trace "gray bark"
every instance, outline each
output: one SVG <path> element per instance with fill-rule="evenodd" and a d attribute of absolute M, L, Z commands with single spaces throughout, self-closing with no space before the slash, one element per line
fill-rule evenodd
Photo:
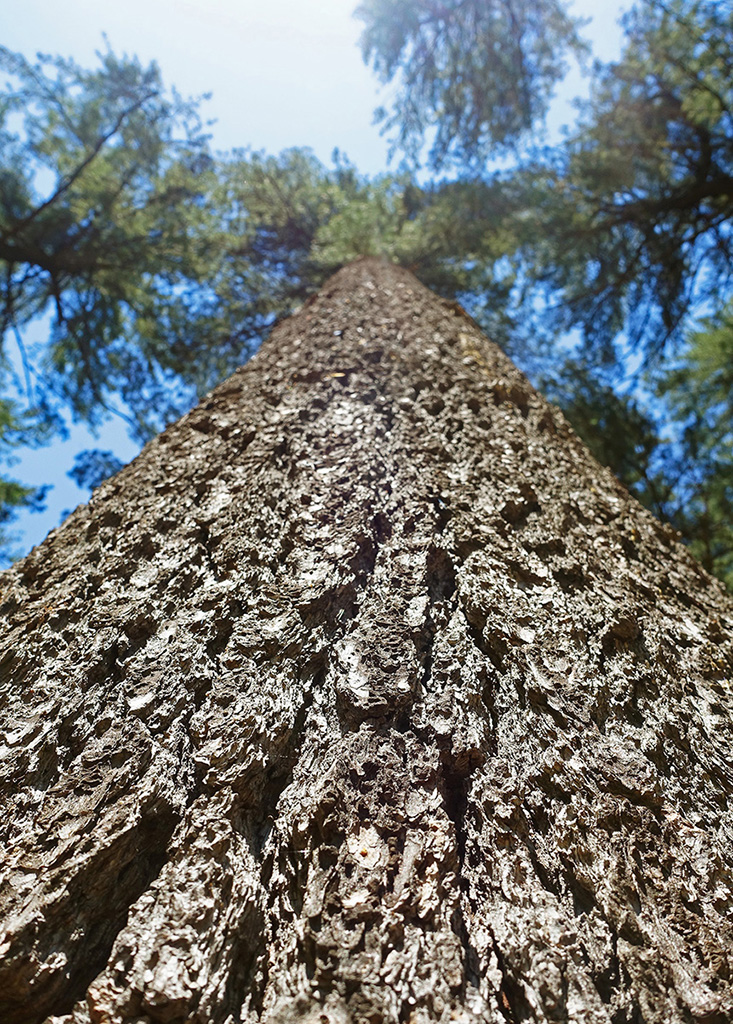
<path fill-rule="evenodd" d="M 311 1022 L 654 1022 L 733 1021 L 731 845 L 733 602 L 678 542 L 591 457 L 564 421 L 458 307 L 440 301 L 399 268 L 364 260 L 344 269 L 299 313 L 277 329 L 256 357 L 159 438 L 2 579 L 2 854 L 0 1018 L 5 1024 Z"/>

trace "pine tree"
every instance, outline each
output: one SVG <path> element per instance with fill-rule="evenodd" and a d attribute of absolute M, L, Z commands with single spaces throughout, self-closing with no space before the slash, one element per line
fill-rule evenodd
<path fill-rule="evenodd" d="M 0 1018 L 5 1024 L 311 1022 L 719 1022 L 733 1017 L 731 852 L 733 601 L 680 544 L 595 461 L 567 425 L 458 306 L 438 299 L 398 267 L 364 259 L 340 271 L 300 312 L 277 328 L 255 358 L 161 436 L 2 579 L 3 644 L 0 671 L 4 724 L 0 978 Z"/>

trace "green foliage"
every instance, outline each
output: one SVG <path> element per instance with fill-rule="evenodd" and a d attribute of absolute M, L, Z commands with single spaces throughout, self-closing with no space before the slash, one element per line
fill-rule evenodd
<path fill-rule="evenodd" d="M 568 140 L 540 165 L 519 170 L 512 183 L 519 207 L 523 193 L 537 214 L 531 226 L 525 218 L 517 250 L 529 274 L 554 298 L 545 323 L 553 333 L 579 327 L 595 360 L 611 368 L 620 363 L 614 340 L 623 334 L 628 348 L 640 350 L 655 384 L 657 420 L 665 419 L 664 430 L 651 431 L 628 410 L 625 430 L 599 420 L 604 436 L 618 439 L 631 430 L 649 462 L 641 480 L 626 462 L 612 466 L 652 510 L 676 526 L 705 566 L 733 586 L 733 489 L 731 338 L 730 307 L 690 334 L 698 309 L 717 309 L 729 294 L 733 260 L 731 241 L 733 201 L 733 7 L 706 0 L 646 0 L 625 17 L 626 45 L 618 63 L 596 67 L 591 99 L 581 107 L 581 122 Z M 578 414 L 576 395 L 567 405 L 571 420 Z M 616 399 L 597 400 L 605 415 Z"/>
<path fill-rule="evenodd" d="M 564 142 L 502 173 L 505 197 L 514 222 L 504 214 L 501 225 L 518 278 L 553 300 L 543 309 L 544 329 L 552 334 L 577 328 L 605 358 L 613 356 L 613 339 L 623 331 L 629 342 L 655 354 L 680 335 L 690 312 L 715 299 L 733 271 L 730 226 L 733 207 L 733 6 L 712 0 L 642 0 L 624 19 L 626 42 L 619 62 L 594 65 L 590 99 L 580 105 L 579 122 Z M 462 173 L 491 184 L 485 161 L 505 153 L 529 126 L 543 117 L 552 85 L 562 72 L 561 52 L 579 46 L 573 24 L 561 4 L 458 0 L 433 6 L 418 0 L 372 0 L 357 11 L 365 21 L 364 52 L 384 80 L 399 78 L 400 88 L 387 126 L 398 129 L 397 144 L 413 157 L 433 128 L 433 166 L 452 160 Z M 476 258 L 493 261 L 496 250 L 492 244 Z"/>
<path fill-rule="evenodd" d="M 574 27 L 559 5 L 455 2 L 433 5 L 411 0 L 373 0 L 358 9 L 366 24 L 363 50 L 384 82 L 397 78 L 400 86 L 391 114 L 378 113 L 411 160 L 428 138 L 434 167 L 452 161 L 462 179 L 425 188 L 433 212 L 422 214 L 421 230 L 442 220 L 454 255 L 450 288 L 464 277 L 474 306 L 480 289 L 501 280 L 507 285 L 501 325 L 484 324 L 561 406 L 592 449 L 653 511 L 674 523 L 707 567 L 733 582 L 731 546 L 732 479 L 729 312 L 686 341 L 686 333 L 700 310 L 719 309 L 729 294 L 733 265 L 733 6 L 711 0 L 642 0 L 624 17 L 625 44 L 618 62 L 594 65 L 589 100 L 579 104 L 578 122 L 559 145 L 532 154 L 501 173 L 488 171 L 486 161 L 504 155 L 543 113 L 563 47 L 578 47 Z M 553 24 L 545 49 L 524 62 L 513 48 L 512 14 L 524 25 Z M 583 344 L 568 358 L 567 338 L 579 335 Z M 528 28 L 521 46 L 530 53 L 537 38 Z M 515 86 L 509 105 L 501 100 L 507 85 Z M 471 218 L 459 215 L 466 204 L 474 209 Z M 616 381 L 630 381 L 622 391 Z"/>
<path fill-rule="evenodd" d="M 25 414 L 17 404 L 8 399 L 0 399 L 0 458 L 8 465 L 15 461 L 13 453 L 19 448 L 38 445 L 47 441 L 50 419 L 38 414 L 37 409 Z M 47 487 L 31 487 L 12 479 L 0 478 L 0 565 L 9 563 L 15 555 L 17 538 L 10 526 L 21 510 L 43 511 Z"/>
<path fill-rule="evenodd" d="M 214 158 L 197 105 L 164 88 L 158 69 L 106 51 L 93 71 L 59 58 L 41 57 L 34 63 L 0 48 L 0 67 L 10 77 L 0 102 L 0 375 L 6 396 L 25 394 L 25 411 L 17 399 L 0 399 L 0 457 L 57 429 L 59 408 L 95 426 L 119 406 L 136 438 L 144 441 L 248 357 L 276 320 L 289 314 L 339 266 L 361 255 L 382 255 L 414 270 L 429 287 L 460 302 L 562 406 L 583 438 L 650 508 L 675 523 L 706 565 L 733 583 L 730 307 L 690 334 L 695 310 L 722 308 L 732 272 L 731 217 L 733 210 L 733 11 L 712 0 L 642 0 L 625 20 L 626 44 L 618 63 L 594 66 L 590 99 L 580 106 L 579 123 L 561 144 L 541 152 L 521 148 L 541 122 L 567 53 L 582 54 L 576 26 L 560 0 L 363 0 L 364 54 L 384 81 L 398 84 L 393 107 L 380 118 L 413 163 L 427 142 L 433 168 L 452 166 L 454 181 L 419 181 L 408 172 L 367 179 L 337 153 L 329 168 L 304 149 L 273 156 L 242 150 Z M 108 452 L 83 453 L 71 475 L 90 486 L 115 468 Z M 0 519 L 40 498 L 31 488 L 0 483 Z M 23 332 L 45 314 L 52 324 L 47 346 L 26 347 Z M 510 169 L 490 173 L 485 162 L 498 156 Z M 629 376 L 627 361 L 636 346 L 636 375 Z M 568 331 L 583 338 L 573 351 Z"/>
<path fill-rule="evenodd" d="M 689 333 L 687 348 L 674 366 L 662 375 L 658 384 L 659 393 L 669 408 L 672 422 L 679 426 L 676 463 L 678 470 L 674 499 L 663 511 L 688 540 L 692 549 L 705 567 L 719 576 L 733 589 L 733 305 L 729 305 L 716 316 L 706 320 L 702 328 Z"/>
<path fill-rule="evenodd" d="M 659 482 L 656 478 L 654 455 L 660 443 L 657 426 L 653 418 L 635 397 L 619 393 L 614 381 L 605 379 L 603 369 L 592 365 L 587 358 L 579 357 L 567 357 L 550 378 L 541 382 L 548 398 L 560 405 L 576 431 L 587 444 L 599 462 L 607 466 L 648 505 L 654 505 Z"/>
<path fill-rule="evenodd" d="M 517 175 L 517 189 L 526 190 L 537 213 L 533 237 L 526 239 L 524 254 L 535 277 L 556 294 L 556 329 L 579 326 L 592 344 L 604 346 L 623 330 L 632 346 L 642 346 L 648 355 L 657 356 L 671 340 L 678 339 L 689 315 L 703 304 L 716 303 L 733 270 L 730 229 L 733 210 L 733 7 L 709 0 L 645 0 L 625 18 L 626 44 L 619 62 L 595 68 L 591 99 L 581 106 L 579 127 L 545 162 Z"/>
<path fill-rule="evenodd" d="M 201 281 L 209 252 L 212 213 L 207 203 L 212 163 L 194 104 L 164 91 L 157 66 L 142 67 L 136 60 L 104 52 L 97 70 L 87 71 L 67 59 L 42 57 L 33 65 L 20 56 L 0 48 L 0 67 L 12 76 L 0 102 L 0 252 L 3 268 L 0 296 L 4 336 L 50 311 L 53 336 L 37 372 L 37 386 L 69 403 L 75 415 L 95 424 L 117 394 L 128 404 L 138 436 L 149 432 L 145 404 L 155 405 L 163 421 L 169 413 L 168 388 L 171 373 L 181 373 L 188 384 L 191 371 L 176 362 L 172 334 L 153 322 L 157 311 L 174 297 L 177 306 L 185 306 L 190 281 Z"/>
<path fill-rule="evenodd" d="M 499 229 L 503 203 L 502 189 L 471 182 L 420 186 L 407 175 L 397 177 L 387 176 L 362 182 L 358 194 L 350 195 L 341 207 L 319 230 L 315 239 L 314 256 L 320 266 L 329 273 L 360 255 L 375 255 L 394 260 L 414 271 L 426 285 L 447 298 L 460 299 L 474 316 L 499 340 L 509 344 L 511 326 L 506 317 L 514 277 L 509 268 L 500 264 L 503 254 L 503 238 Z"/>
<path fill-rule="evenodd" d="M 545 116 L 552 91 L 565 72 L 564 53 L 569 49 L 580 52 L 576 21 L 570 18 L 560 0 L 444 0 L 434 3 L 421 0 L 363 0 L 356 13 L 366 23 L 362 38 L 363 55 L 384 82 L 400 81 L 391 113 L 383 110 L 376 112 L 386 131 L 397 130 L 395 144 L 416 161 L 426 139 L 430 142 L 430 162 L 434 170 L 449 162 L 472 165 L 484 158 L 514 149 Z"/>
<path fill-rule="evenodd" d="M 122 470 L 124 463 L 108 450 L 91 449 L 80 452 L 75 456 L 74 466 L 67 475 L 74 480 L 78 487 L 92 490 L 98 487 L 105 480 Z"/>

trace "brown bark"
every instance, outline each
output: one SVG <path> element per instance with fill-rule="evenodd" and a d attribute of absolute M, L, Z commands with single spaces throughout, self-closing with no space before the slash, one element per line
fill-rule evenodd
<path fill-rule="evenodd" d="M 460 310 L 443 303 L 399 268 L 364 260 L 342 270 L 303 311 L 278 328 L 255 358 L 158 439 L 1 580 L 4 639 L 0 664 L 4 721 L 0 975 L 0 1019 L 6 1024 L 67 1023 L 399 1022 L 724 1022 L 733 1019 L 731 842 L 733 603 L 681 545 L 592 458 L 561 418 Z"/>

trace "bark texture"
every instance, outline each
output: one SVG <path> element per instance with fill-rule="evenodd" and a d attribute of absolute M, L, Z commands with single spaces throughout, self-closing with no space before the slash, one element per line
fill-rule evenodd
<path fill-rule="evenodd" d="M 459 308 L 439 300 L 402 269 L 365 259 L 344 269 L 299 313 L 276 330 L 258 355 L 145 451 L 2 579 L 2 754 L 0 1020 L 7 1024 L 159 1024 L 449 1022 L 583 1022 L 587 1024 L 723 1024 L 733 1020 L 732 723 L 733 603 L 680 544 L 591 457 L 563 420 Z"/>

